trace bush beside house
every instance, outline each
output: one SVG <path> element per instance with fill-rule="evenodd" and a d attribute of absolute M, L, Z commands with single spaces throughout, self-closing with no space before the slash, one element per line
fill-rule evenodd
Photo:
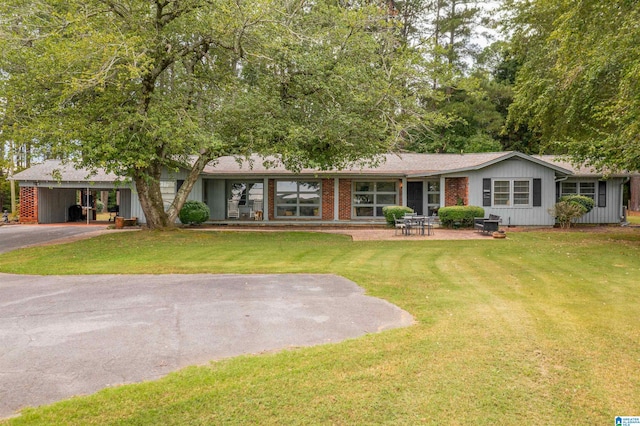
<path fill-rule="evenodd" d="M 468 227 L 473 227 L 474 223 L 474 218 L 479 217 L 484 217 L 484 210 L 482 207 L 474 206 L 451 206 L 447 207 L 441 207 L 438 212 L 440 222 L 444 227 L 451 228 L 455 226 Z"/>
<path fill-rule="evenodd" d="M 408 207 L 404 206 L 386 206 L 382 208 L 383 214 L 388 224 L 395 227 L 395 219 L 401 219 L 405 214 L 409 214 L 414 212 L 414 210 Z"/>
<path fill-rule="evenodd" d="M 589 197 L 578 195 L 568 195 L 560 198 L 559 202 L 555 204 L 553 208 L 549 209 L 549 213 L 556 219 L 561 228 L 568 228 L 578 219 L 589 212 L 594 208 L 595 204 L 594 200 Z"/>
<path fill-rule="evenodd" d="M 179 213 L 179 220 L 184 224 L 201 224 L 206 221 L 210 219 L 210 210 L 208 206 L 204 203 L 199 201 L 194 201 L 190 200 L 185 202 L 182 208 Z"/>

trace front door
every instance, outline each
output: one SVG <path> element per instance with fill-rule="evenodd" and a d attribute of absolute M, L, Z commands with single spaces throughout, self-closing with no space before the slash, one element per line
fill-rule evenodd
<path fill-rule="evenodd" d="M 407 182 L 407 206 L 413 209 L 416 214 L 423 215 L 423 182 Z"/>

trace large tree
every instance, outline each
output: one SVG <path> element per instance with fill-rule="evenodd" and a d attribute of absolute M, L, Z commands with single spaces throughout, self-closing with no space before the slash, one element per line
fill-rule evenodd
<path fill-rule="evenodd" d="M 399 131 L 399 110 L 405 115 L 411 102 L 405 88 L 409 77 L 402 74 L 413 69 L 411 51 L 396 44 L 394 25 L 385 2 L 342 6 L 333 1 L 211 0 L 6 0 L 0 5 L 1 97 L 7 100 L 2 137 L 37 144 L 47 155 L 69 159 L 83 166 L 104 168 L 130 178 L 135 183 L 148 225 L 152 228 L 171 226 L 204 165 L 221 155 L 280 154 L 287 167 L 312 166 L 320 168 L 340 167 L 388 150 Z M 167 212 L 164 208 L 159 183 L 162 168 L 176 168 L 188 164 L 190 173 Z"/>
<path fill-rule="evenodd" d="M 525 124 L 538 134 L 551 149 L 572 155 L 576 162 L 587 162 L 597 167 L 636 170 L 640 169 L 640 64 L 640 2 L 625 0 L 587 0 L 577 1 L 533 0 L 525 2 L 512 0 L 507 3 L 511 14 L 510 29 L 513 35 L 514 51 L 522 62 L 516 78 L 514 101 L 510 108 L 510 123 Z"/>

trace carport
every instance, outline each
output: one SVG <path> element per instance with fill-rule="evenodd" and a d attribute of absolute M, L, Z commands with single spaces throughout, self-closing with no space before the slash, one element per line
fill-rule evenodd
<path fill-rule="evenodd" d="M 131 187 L 116 175 L 99 170 L 94 172 L 86 169 L 76 169 L 70 164 L 66 164 L 58 160 L 48 160 L 41 164 L 33 166 L 28 169 L 14 175 L 12 179 L 18 182 L 20 190 L 20 223 L 50 224 L 81 220 L 87 220 L 87 212 L 89 221 L 95 220 L 95 201 L 99 191 L 115 191 L 120 216 L 130 217 L 132 193 Z M 88 205 L 93 210 L 87 210 Z"/>

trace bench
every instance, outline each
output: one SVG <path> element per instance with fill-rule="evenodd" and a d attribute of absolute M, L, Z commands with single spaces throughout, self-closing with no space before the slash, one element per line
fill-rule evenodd
<path fill-rule="evenodd" d="M 499 225 L 501 221 L 501 217 L 496 215 L 490 214 L 488 218 L 474 218 L 474 227 L 476 231 L 486 233 L 491 233 L 499 231 Z"/>

